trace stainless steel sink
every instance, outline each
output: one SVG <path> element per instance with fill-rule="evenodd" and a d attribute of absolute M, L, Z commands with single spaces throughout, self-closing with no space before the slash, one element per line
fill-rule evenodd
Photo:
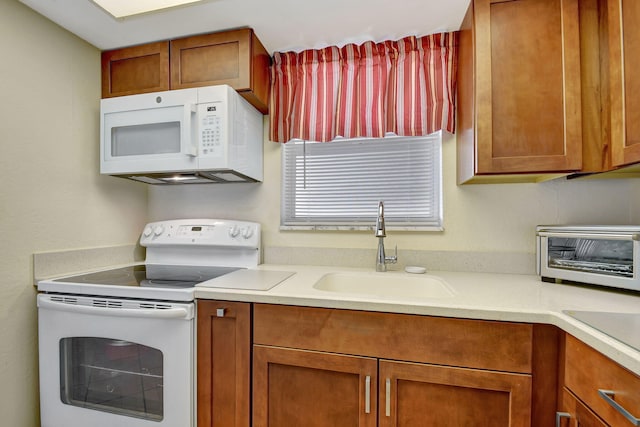
<path fill-rule="evenodd" d="M 445 281 L 436 276 L 428 275 L 412 275 L 388 273 L 377 273 L 341 272 L 339 273 L 328 273 L 321 277 L 312 287 L 318 290 L 335 293 L 380 297 L 392 299 L 397 298 L 421 298 L 450 298 L 456 295 Z"/>

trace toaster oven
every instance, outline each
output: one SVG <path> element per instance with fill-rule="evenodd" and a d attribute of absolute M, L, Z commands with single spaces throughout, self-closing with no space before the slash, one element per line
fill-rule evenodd
<path fill-rule="evenodd" d="M 640 243 L 640 226 L 597 226 L 541 225 L 536 227 L 537 255 L 537 272 L 543 281 L 572 282 L 604 286 L 635 291 L 640 291 L 640 278 L 638 270 Z"/>

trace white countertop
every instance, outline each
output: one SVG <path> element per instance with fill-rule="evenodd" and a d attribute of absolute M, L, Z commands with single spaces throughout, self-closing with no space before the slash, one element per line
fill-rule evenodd
<path fill-rule="evenodd" d="M 563 310 L 594 311 L 624 313 L 640 313 L 640 296 L 595 288 L 542 282 L 538 276 L 530 275 L 435 271 L 426 273 L 443 279 L 453 292 L 454 296 L 441 298 L 387 298 L 365 295 L 331 292 L 314 289 L 313 284 L 325 274 L 337 272 L 371 272 L 371 269 L 290 265 L 277 265 L 263 264 L 256 269 L 260 270 L 296 273 L 267 290 L 237 289 L 245 285 L 225 278 L 225 288 L 217 287 L 216 279 L 196 286 L 195 298 L 348 309 L 488 320 L 552 324 L 573 335 L 633 372 L 640 375 L 640 351 L 633 348 L 563 313 Z M 389 271 L 385 273 L 372 273 L 389 276 L 417 276 L 398 271 Z M 268 288 L 275 283 L 254 284 L 255 288 Z M 287 276 L 282 274 L 253 276 L 269 278 Z M 238 282 L 243 281 L 243 276 L 238 276 Z"/>

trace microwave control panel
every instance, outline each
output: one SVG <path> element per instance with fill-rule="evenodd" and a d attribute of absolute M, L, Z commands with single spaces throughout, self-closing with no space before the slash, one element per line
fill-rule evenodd
<path fill-rule="evenodd" d="M 224 148 L 223 144 L 224 138 L 224 132 L 223 107 L 222 102 L 212 102 L 198 105 L 199 135 L 199 152 L 201 156 L 210 157 L 224 157 Z"/>

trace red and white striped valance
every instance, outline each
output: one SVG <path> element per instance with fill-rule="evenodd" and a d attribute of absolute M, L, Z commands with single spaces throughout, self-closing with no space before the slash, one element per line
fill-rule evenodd
<path fill-rule="evenodd" d="M 422 136 L 443 129 L 453 133 L 455 129 L 455 102 L 458 32 L 452 32 L 419 37 L 410 36 L 397 41 L 386 41 L 381 43 L 367 42 L 361 45 L 350 44 L 341 48 L 331 47 L 300 52 L 274 53 L 271 71 L 270 122 L 270 140 L 285 143 L 293 138 L 311 141 L 329 141 L 340 135 L 345 138 L 364 137 L 382 137 L 389 132 L 402 136 Z"/>

